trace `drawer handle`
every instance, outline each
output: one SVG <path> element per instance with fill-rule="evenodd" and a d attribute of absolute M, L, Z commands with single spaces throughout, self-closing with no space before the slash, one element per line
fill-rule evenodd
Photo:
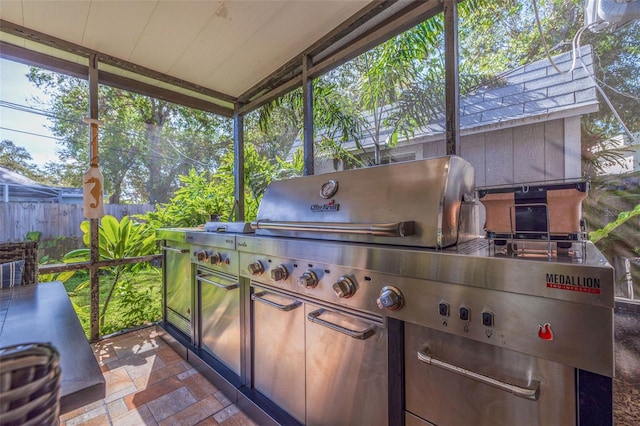
<path fill-rule="evenodd" d="M 498 380 L 493 378 L 434 358 L 426 353 L 430 350 L 426 347 L 423 351 L 418 351 L 418 360 L 424 363 L 438 367 L 488 385 L 510 393 L 516 396 L 534 401 L 538 400 L 540 391 L 539 389 L 540 381 L 533 381 L 530 388 L 522 387 Z"/>
<path fill-rule="evenodd" d="M 228 291 L 231 290 L 235 289 L 239 287 L 239 282 L 236 282 L 229 285 L 225 285 L 221 283 L 204 278 L 206 276 L 204 275 L 199 275 L 196 277 L 198 281 L 201 281 L 206 283 L 211 284 L 217 287 Z"/>
<path fill-rule="evenodd" d="M 362 331 L 358 331 L 347 328 L 322 319 L 320 317 L 325 311 L 325 309 L 319 309 L 315 311 L 308 314 L 307 317 L 309 321 L 326 327 L 344 334 L 356 339 L 363 340 L 367 339 L 375 334 L 374 327 L 372 327 Z"/>
<path fill-rule="evenodd" d="M 262 292 L 258 293 L 251 294 L 251 299 L 257 302 L 260 302 L 267 305 L 277 309 L 281 311 L 290 311 L 296 308 L 301 304 L 299 301 L 295 300 L 292 303 L 285 305 L 280 304 L 276 302 L 271 301 L 262 297 L 268 293 L 266 292 Z"/>
<path fill-rule="evenodd" d="M 162 250 L 174 252 L 182 254 L 188 253 L 189 251 L 189 249 L 179 249 L 167 246 L 162 246 Z"/>

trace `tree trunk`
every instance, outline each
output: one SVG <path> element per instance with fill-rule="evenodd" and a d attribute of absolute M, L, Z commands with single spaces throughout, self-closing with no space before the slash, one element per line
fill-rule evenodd
<path fill-rule="evenodd" d="M 164 184 L 164 180 L 162 176 L 163 158 L 162 130 L 169 113 L 164 102 L 152 100 L 153 110 L 153 116 L 147 119 L 146 123 L 146 137 L 149 147 L 149 151 L 147 165 L 149 172 L 147 186 L 150 204 L 162 203 L 168 201 L 168 194 Z"/>
<path fill-rule="evenodd" d="M 161 146 L 160 141 L 160 134 L 161 128 L 153 123 L 146 123 L 146 138 L 148 142 L 149 150 L 147 165 L 148 165 L 149 175 L 147 183 L 147 188 L 149 196 L 149 203 L 154 204 L 159 202 L 158 185 L 161 179 L 162 161 L 160 153 Z"/>

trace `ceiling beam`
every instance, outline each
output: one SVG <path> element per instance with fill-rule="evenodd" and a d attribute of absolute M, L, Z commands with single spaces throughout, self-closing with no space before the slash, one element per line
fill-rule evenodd
<path fill-rule="evenodd" d="M 414 2 L 410 5 L 379 24 L 348 44 L 338 50 L 331 55 L 324 58 L 309 69 L 310 77 L 315 78 L 341 65 L 403 32 L 421 23 L 443 11 L 442 2 L 434 0 Z"/>
<path fill-rule="evenodd" d="M 162 100 L 200 110 L 217 114 L 229 118 L 233 117 L 233 109 L 224 107 L 218 104 L 167 89 L 163 88 L 111 73 L 99 71 L 99 81 L 103 84 Z"/>
<path fill-rule="evenodd" d="M 182 80 L 135 64 L 100 52 L 96 52 L 90 49 L 84 47 L 13 23 L 5 20 L 0 20 L 0 31 L 31 41 L 66 52 L 89 58 L 92 54 L 96 53 L 100 63 L 116 67 L 121 69 L 127 71 L 184 89 L 196 92 L 228 103 L 235 104 L 237 100 L 235 97 Z"/>
<path fill-rule="evenodd" d="M 79 64 L 69 61 L 47 55 L 7 43 L 0 41 L 0 58 L 9 60 L 31 66 L 39 67 L 50 71 L 71 76 L 76 78 L 87 79 L 88 71 L 88 66 Z"/>
<path fill-rule="evenodd" d="M 264 105 L 272 100 L 284 95 L 285 94 L 296 89 L 302 85 L 302 76 L 300 75 L 285 82 L 281 85 L 255 99 L 251 102 L 238 108 L 238 113 L 244 115 Z"/>
<path fill-rule="evenodd" d="M 284 84 L 285 82 L 302 74 L 302 58 L 304 55 L 312 57 L 348 36 L 354 28 L 358 28 L 364 25 L 376 16 L 380 14 L 395 4 L 398 0 L 378 0 L 371 3 L 349 18 L 340 25 L 316 42 L 305 51 L 294 57 L 270 75 L 256 84 L 241 95 L 238 99 L 241 103 L 246 103 L 267 92 Z"/>
<path fill-rule="evenodd" d="M 229 118 L 233 117 L 233 109 L 225 107 L 215 103 L 170 90 L 104 71 L 99 71 L 98 78 L 100 83 L 142 95 L 157 98 L 169 102 L 217 114 Z M 20 47 L 4 42 L 0 42 L 0 57 L 27 65 L 39 67 L 51 71 L 81 79 L 88 80 L 89 65 L 83 65 Z"/>
<path fill-rule="evenodd" d="M 307 52 L 313 52 L 321 57 L 321 61 L 316 62 L 314 57 L 309 54 L 314 64 L 308 71 L 310 78 L 315 78 L 345 63 L 361 54 L 399 34 L 421 23 L 443 11 L 442 1 L 437 0 L 402 2 L 390 1 L 378 2 L 351 19 L 311 47 Z M 245 114 L 299 87 L 302 83 L 302 59 L 305 55 L 301 55 L 288 63 L 277 72 L 268 78 L 262 81 L 238 98 L 244 101 L 239 113 Z M 393 11 L 393 13 L 376 24 L 372 23 L 373 17 L 385 12 Z M 366 24 L 372 24 L 354 38 L 354 24 L 366 28 Z M 404 5 L 404 7 L 391 9 L 396 4 Z"/>
<path fill-rule="evenodd" d="M 208 105 L 204 111 L 216 111 L 226 117 L 232 117 L 234 108 L 239 114 L 245 114 L 302 85 L 302 57 L 309 57 L 315 65 L 308 70 L 309 78 L 315 78 L 350 60 L 381 43 L 441 12 L 442 8 L 442 0 L 414 0 L 410 1 L 388 0 L 376 0 L 346 20 L 339 26 L 237 98 L 110 56 L 12 23 L 4 20 L 0 20 L 0 31 L 53 48 L 88 58 L 92 54 L 97 53 L 99 62 L 139 75 L 184 89 L 205 95 L 231 105 L 227 108 L 223 105 L 210 102 L 129 78 L 113 76 L 108 81 L 120 88 L 178 103 L 183 104 L 190 98 L 189 105 Z M 49 59 L 49 62 L 30 63 L 47 69 L 56 68 L 63 69 L 59 63 L 60 59 Z M 166 98 L 173 94 L 177 95 L 173 101 Z M 68 68 L 77 74 L 77 69 Z M 22 61 L 27 60 L 25 54 Z"/>

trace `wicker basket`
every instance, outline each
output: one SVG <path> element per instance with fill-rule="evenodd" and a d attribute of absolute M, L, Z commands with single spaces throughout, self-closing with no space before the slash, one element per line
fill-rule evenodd
<path fill-rule="evenodd" d="M 0 244 L 0 263 L 5 263 L 20 260 L 24 260 L 25 262 L 22 278 L 22 285 L 29 284 L 38 284 L 38 241 L 28 241 L 26 242 L 9 242 Z"/>
<path fill-rule="evenodd" d="M 32 343 L 8 347 L 0 349 L 0 425 L 4 426 L 51 425 L 59 425 L 60 397 L 60 378 L 59 355 L 55 348 L 47 344 L 37 343 Z"/>

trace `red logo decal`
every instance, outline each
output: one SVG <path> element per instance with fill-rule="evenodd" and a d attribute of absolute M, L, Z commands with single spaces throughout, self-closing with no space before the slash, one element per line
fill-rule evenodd
<path fill-rule="evenodd" d="M 601 290 L 598 288 L 591 288 L 577 287 L 573 285 L 569 285 L 547 282 L 546 287 L 563 290 L 575 291 L 585 293 L 596 294 L 600 294 Z"/>
<path fill-rule="evenodd" d="M 550 341 L 554 339 L 554 337 L 553 332 L 549 323 L 545 323 L 544 325 L 538 325 L 539 329 L 538 331 L 538 335 L 541 339 Z"/>

